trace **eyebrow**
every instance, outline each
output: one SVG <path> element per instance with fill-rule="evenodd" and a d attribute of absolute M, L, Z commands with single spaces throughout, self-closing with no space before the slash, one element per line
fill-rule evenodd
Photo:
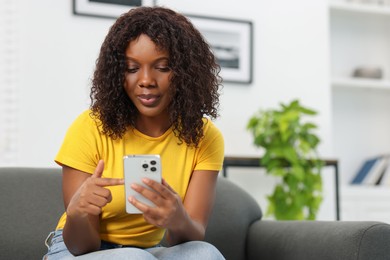
<path fill-rule="evenodd" d="M 157 58 L 157 59 L 152 62 L 155 63 L 162 61 L 169 61 L 169 58 L 164 56 L 164 57 Z M 129 61 L 138 62 L 138 60 L 134 58 L 130 57 L 126 57 L 126 61 L 129 62 Z"/>

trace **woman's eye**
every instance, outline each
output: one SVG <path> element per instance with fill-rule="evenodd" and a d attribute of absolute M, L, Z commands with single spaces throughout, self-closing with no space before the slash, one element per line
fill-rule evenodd
<path fill-rule="evenodd" d="M 133 73 L 137 72 L 138 68 L 127 68 L 126 72 L 127 71 L 129 73 Z"/>
<path fill-rule="evenodd" d="M 156 68 L 158 69 L 158 70 L 162 72 L 169 72 L 171 69 L 167 66 L 160 66 Z"/>

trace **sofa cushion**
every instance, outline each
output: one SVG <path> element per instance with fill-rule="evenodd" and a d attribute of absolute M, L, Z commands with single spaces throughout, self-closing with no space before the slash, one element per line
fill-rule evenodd
<path fill-rule="evenodd" d="M 61 170 L 56 168 L 51 169 L 29 168 L 0 168 L 0 177 L 1 181 L 0 196 L 1 213 L 0 232 L 0 259 L 42 259 L 42 256 L 48 251 L 44 243 L 49 232 L 54 229 L 60 216 L 64 210 L 64 206 L 62 198 L 61 177 Z"/>

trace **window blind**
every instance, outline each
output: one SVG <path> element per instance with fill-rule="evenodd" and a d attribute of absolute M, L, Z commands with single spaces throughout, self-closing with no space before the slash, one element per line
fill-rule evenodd
<path fill-rule="evenodd" d="M 1 0 L 0 3 L 0 165 L 4 166 L 11 165 L 15 165 L 17 162 L 18 118 L 18 98 L 19 56 L 19 43 L 18 8 L 18 1 L 12 0 Z"/>

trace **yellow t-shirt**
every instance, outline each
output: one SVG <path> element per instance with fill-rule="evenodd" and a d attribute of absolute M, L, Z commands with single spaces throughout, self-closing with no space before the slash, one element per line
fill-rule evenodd
<path fill-rule="evenodd" d="M 105 164 L 102 178 L 124 178 L 123 163 L 123 156 L 129 154 L 159 154 L 161 158 L 162 176 L 168 183 L 180 196 L 184 200 L 191 175 L 194 170 L 215 170 L 219 171 L 222 167 L 224 152 L 224 142 L 221 133 L 210 120 L 204 119 L 204 137 L 197 148 L 187 146 L 184 142 L 180 144 L 171 127 L 161 136 L 156 138 L 145 135 L 135 129 L 131 129 L 120 139 L 113 139 L 101 133 L 101 128 L 99 121 L 95 121 L 90 115 L 91 111 L 87 110 L 76 119 L 68 130 L 63 143 L 55 159 L 58 164 L 68 166 L 92 174 L 99 160 L 103 159 Z M 102 240 L 123 245 L 132 245 L 140 247 L 149 247 L 158 244 L 163 236 L 165 230 L 146 223 L 141 214 L 127 214 L 125 210 L 125 196 L 124 185 L 109 187 L 113 200 L 103 208 L 100 224 L 100 236 Z M 65 212 L 57 225 L 57 229 L 62 229 L 67 221 Z"/>

